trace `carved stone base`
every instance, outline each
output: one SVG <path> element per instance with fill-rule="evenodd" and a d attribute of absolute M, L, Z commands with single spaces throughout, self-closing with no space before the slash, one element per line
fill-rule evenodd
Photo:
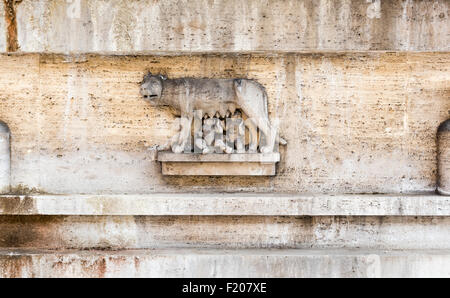
<path fill-rule="evenodd" d="M 280 159 L 280 153 L 270 153 L 266 154 L 258 153 L 230 154 L 207 154 L 185 153 L 177 154 L 170 152 L 159 152 L 157 158 L 162 164 L 162 175 L 190 175 L 213 176 L 226 176 L 230 175 L 237 176 L 273 176 L 277 173 L 275 165 Z"/>

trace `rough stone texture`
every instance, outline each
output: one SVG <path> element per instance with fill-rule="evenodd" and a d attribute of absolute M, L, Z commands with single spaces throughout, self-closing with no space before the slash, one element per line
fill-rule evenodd
<path fill-rule="evenodd" d="M 10 158 L 10 132 L 8 127 L 4 123 L 0 121 L 0 194 L 9 193 L 10 189 L 10 165 L 11 167 Z"/>
<path fill-rule="evenodd" d="M 209 126 L 206 130 L 208 135 L 212 126 L 223 136 L 225 127 L 220 124 L 219 117 L 225 122 L 225 117 L 239 116 L 243 114 L 252 119 L 251 124 L 246 126 L 254 130 L 258 129 L 261 137 L 266 142 L 260 142 L 259 147 L 251 150 L 266 153 L 274 152 L 276 137 L 275 129 L 268 118 L 267 99 L 267 94 L 264 87 L 256 81 L 242 78 L 228 78 L 224 79 L 210 78 L 184 78 L 172 79 L 159 74 L 149 74 L 145 75 L 140 87 L 140 93 L 148 104 L 155 106 L 163 106 L 170 107 L 174 114 L 180 117 L 180 130 L 171 140 L 171 149 L 173 153 L 179 153 L 186 152 L 186 147 L 195 152 L 190 145 L 192 132 L 194 129 L 194 136 L 202 132 L 192 124 L 204 118 L 216 117 L 216 119 L 205 119 L 203 126 Z M 227 147 L 223 140 L 217 140 L 216 146 L 223 152 Z M 197 143 L 200 152 L 213 144 L 205 141 L 203 144 Z M 257 142 L 256 131 L 252 137 L 255 148 Z M 282 138 L 277 138 L 283 145 L 287 144 Z M 229 146 L 230 153 L 235 149 Z M 235 114 L 236 109 L 240 109 L 239 113 Z"/>
<path fill-rule="evenodd" d="M 390 193 L 434 191 L 436 186 L 436 133 L 438 125 L 446 119 L 450 109 L 449 90 L 450 53 L 389 53 L 255 54 L 132 56 L 110 56 L 82 55 L 68 56 L 36 54 L 0 56 L 0 65 L 3 70 L 0 76 L 0 119 L 7 123 L 12 133 L 12 186 L 15 193 L 34 191 L 54 193 L 146 193 L 166 191 L 184 192 L 235 191 L 322 193 Z M 168 111 L 146 105 L 139 95 L 139 82 L 148 70 L 156 72 L 163 71 L 173 78 L 185 76 L 198 77 L 247 77 L 263 84 L 268 91 L 270 119 L 280 118 L 280 134 L 289 142 L 286 148 L 280 147 L 282 158 L 274 178 L 256 177 L 192 178 L 162 177 L 160 165 L 154 159 L 150 146 L 164 144 L 172 133 L 174 118 Z"/>
<path fill-rule="evenodd" d="M 0 52 L 5 52 L 7 48 L 6 43 L 6 32 L 5 15 L 4 2 L 2 1 L 0 1 Z"/>
<path fill-rule="evenodd" d="M 256 154 L 203 154 L 176 154 L 169 152 L 158 152 L 157 160 L 162 163 L 162 175 L 198 175 L 221 176 L 237 176 L 241 175 L 252 176 L 272 176 L 276 174 L 275 165 L 280 159 L 280 153 Z"/>
<path fill-rule="evenodd" d="M 11 128 L 11 196 L 0 196 L 0 277 L 383 277 L 450 277 L 450 197 L 430 195 L 309 195 L 305 193 L 419 193 L 435 191 L 437 178 L 436 127 L 448 118 L 450 107 L 450 34 L 449 1 L 320 0 L 206 1 L 102 0 L 24 0 L 16 5 L 18 50 L 37 54 L 0 54 L 0 119 Z M 280 133 L 289 143 L 282 149 L 276 177 L 163 177 L 154 148 L 169 141 L 178 123 L 168 110 L 148 106 L 139 95 L 139 83 L 146 72 L 162 73 L 172 78 L 245 78 L 258 81 L 268 90 L 270 120 L 280 119 Z M 7 49 L 3 0 L 0 4 L 0 53 Z M 43 193 L 35 196 L 16 194 Z"/>
<path fill-rule="evenodd" d="M 450 217 L 361 217 L 329 216 L 307 217 L 277 216 L 0 216 L 0 247 L 63 249 L 139 249 L 162 248 L 214 248 L 218 249 L 257 248 L 335 248 L 386 249 L 394 250 L 403 249 L 450 249 Z"/>
<path fill-rule="evenodd" d="M 0 277 L 178 277 L 191 278 L 206 277 L 251 278 L 278 277 L 450 277 L 450 250 L 393 251 L 363 250 L 214 250 L 176 249 L 172 250 L 110 251 L 51 251 L 29 250 L 1 250 L 0 255 Z"/>
<path fill-rule="evenodd" d="M 450 120 L 448 120 L 439 126 L 438 133 L 438 189 L 439 193 L 446 195 L 450 195 Z"/>
<path fill-rule="evenodd" d="M 192 194 L 188 193 L 166 194 L 134 195 L 48 195 L 24 196 L 10 195 L 0 196 L 0 215 L 94 215 L 163 216 L 184 215 L 215 216 L 340 216 L 450 216 L 450 198 L 434 195 L 416 195 L 412 196 L 398 195 L 294 195 L 272 194 Z"/>
<path fill-rule="evenodd" d="M 238 154 L 240 153 L 226 154 L 201 154 L 193 153 L 191 154 L 187 153 L 177 154 L 170 152 L 166 152 L 158 152 L 157 160 L 163 162 L 217 162 L 232 163 L 239 162 L 250 163 L 254 162 L 269 163 L 275 163 L 280 161 L 280 155 L 278 152 L 270 153 L 246 153 Z"/>
<path fill-rule="evenodd" d="M 247 162 L 241 163 L 242 162 L 234 163 L 212 162 L 203 163 L 181 162 L 162 162 L 162 174 L 169 176 L 272 176 L 276 175 L 276 170 L 275 163 L 261 163 L 255 162 L 251 163 Z"/>
<path fill-rule="evenodd" d="M 0 58 L 3 62 L 1 67 L 3 71 L 0 74 L 0 84 L 2 89 L 0 97 L 0 120 L 6 123 L 10 129 L 11 133 L 11 181 L 12 191 L 17 192 L 36 190 L 39 184 L 39 177 L 40 173 L 39 168 L 39 153 L 40 126 L 38 118 L 42 117 L 40 105 L 39 86 L 39 56 L 9 56 L 5 55 L 5 60 Z M 17 83 L 22 81 L 24 84 Z"/>
<path fill-rule="evenodd" d="M 450 50 L 449 13 L 450 2 L 446 0 L 424 1 L 417 0 L 397 1 L 371 0 L 327 0 L 281 1 L 277 0 L 251 1 L 232 0 L 208 1 L 198 0 L 194 1 L 114 0 L 83 0 L 70 2 L 65 0 L 23 0 L 17 9 L 19 46 L 23 52 L 117 52 L 162 51 L 236 51 L 273 50 L 289 51 L 310 50 L 387 50 L 422 51 L 446 51 Z"/>

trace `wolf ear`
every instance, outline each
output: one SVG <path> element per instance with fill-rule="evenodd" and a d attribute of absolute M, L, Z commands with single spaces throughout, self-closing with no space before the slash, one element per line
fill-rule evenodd
<path fill-rule="evenodd" d="M 160 74 L 159 76 L 162 80 L 166 80 L 167 78 L 167 76 L 163 75 Z"/>
<path fill-rule="evenodd" d="M 149 71 L 148 73 L 144 75 L 144 80 L 149 79 L 152 75 L 153 74 Z"/>
<path fill-rule="evenodd" d="M 236 85 L 237 86 L 241 86 L 242 80 L 243 79 L 235 79 L 234 81 Z"/>

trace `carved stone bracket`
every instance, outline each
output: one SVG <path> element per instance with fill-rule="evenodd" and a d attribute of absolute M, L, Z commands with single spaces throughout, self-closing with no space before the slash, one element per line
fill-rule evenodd
<path fill-rule="evenodd" d="M 166 151 L 158 152 L 157 160 L 162 163 L 162 175 L 186 175 L 221 176 L 231 175 L 236 176 L 272 176 L 276 174 L 276 163 L 280 161 L 280 153 L 264 153 L 224 154 L 208 154 L 186 153 L 178 154 Z"/>

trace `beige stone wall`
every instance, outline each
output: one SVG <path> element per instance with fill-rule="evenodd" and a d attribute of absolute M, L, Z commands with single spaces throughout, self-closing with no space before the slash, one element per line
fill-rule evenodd
<path fill-rule="evenodd" d="M 11 180 L 11 194 L 0 196 L 0 277 L 403 277 L 450 277 L 450 197 L 435 194 L 437 175 L 437 126 L 450 117 L 450 0 L 12 0 L 0 1 L 0 123 L 6 122 L 11 132 L 11 148 L 4 146 L 0 154 L 11 151 L 11 176 L 0 164 L 0 194 L 2 181 Z M 169 77 L 246 78 L 256 80 L 267 88 L 270 119 L 280 119 L 280 134 L 288 143 L 282 150 L 275 177 L 162 177 L 160 164 L 155 159 L 155 145 L 163 145 L 174 133 L 175 118 L 167 108 L 150 107 L 139 95 L 139 83 L 147 71 L 163 73 Z M 3 2 L 14 8 L 5 10 Z"/>
<path fill-rule="evenodd" d="M 148 0 L 23 0 L 16 8 L 19 46 L 23 52 L 101 52 L 192 51 L 233 51 L 275 50 L 282 51 L 316 50 L 323 51 L 355 50 L 446 51 L 450 50 L 449 15 L 450 1 L 444 0 L 425 1 L 417 0 L 398 1 L 376 0 L 259 0 L 245 1 L 239 0 L 199 1 L 177 0 L 162 1 Z"/>
<path fill-rule="evenodd" d="M 401 53 L 369 52 L 365 53 L 344 53 L 250 54 L 130 56 L 19 54 L 0 56 L 0 119 L 9 125 L 12 135 L 12 187 L 17 192 L 30 190 L 53 193 L 144 193 L 174 191 L 266 191 L 311 193 L 315 192 L 346 193 L 377 192 L 388 193 L 434 191 L 436 184 L 436 131 L 439 124 L 447 118 L 450 107 L 449 75 L 450 53 Z M 182 178 L 161 176 L 160 167 L 147 147 L 164 143 L 169 137 L 174 118 L 167 110 L 151 107 L 139 97 L 138 84 L 147 70 L 161 71 L 173 78 L 186 76 L 223 78 L 240 77 L 255 79 L 266 87 L 268 93 L 270 118 L 281 118 L 281 134 L 289 143 L 283 150 L 277 177 Z"/>
<path fill-rule="evenodd" d="M 6 51 L 6 33 L 5 18 L 5 14 L 4 5 L 3 1 L 0 1 L 0 51 L 2 52 Z"/>
<path fill-rule="evenodd" d="M 18 51 L 38 54 L 0 56 L 0 118 L 12 129 L 12 188 L 16 192 L 83 193 L 145 193 L 173 191 L 228 191 L 326 193 L 417 192 L 434 191 L 436 184 L 436 126 L 449 116 L 449 1 L 321 0 L 205 1 L 101 0 L 23 0 L 15 5 Z M 147 70 L 160 71 L 172 77 L 243 77 L 257 80 L 265 86 L 269 95 L 269 108 L 272 118 L 281 118 L 281 134 L 290 142 L 283 150 L 277 177 L 179 178 L 162 177 L 160 167 L 148 147 L 164 143 L 171 134 L 174 119 L 167 110 L 158 110 L 147 105 L 139 98 L 137 84 Z M 3 2 L 0 6 L 0 53 L 8 47 Z M 73 55 L 57 56 L 50 53 L 69 53 Z M 88 55 L 84 53 L 103 53 L 107 56 Z"/>
<path fill-rule="evenodd" d="M 134 216 L 2 216 L 0 218 L 0 250 L 4 247 L 58 249 L 138 249 L 189 248 L 234 249 L 270 248 L 333 249 L 345 247 L 352 249 L 435 249 L 448 250 L 450 242 L 450 217 L 422 217 L 418 219 L 413 217 L 337 217 L 321 216 L 317 217 L 265 216 Z"/>

